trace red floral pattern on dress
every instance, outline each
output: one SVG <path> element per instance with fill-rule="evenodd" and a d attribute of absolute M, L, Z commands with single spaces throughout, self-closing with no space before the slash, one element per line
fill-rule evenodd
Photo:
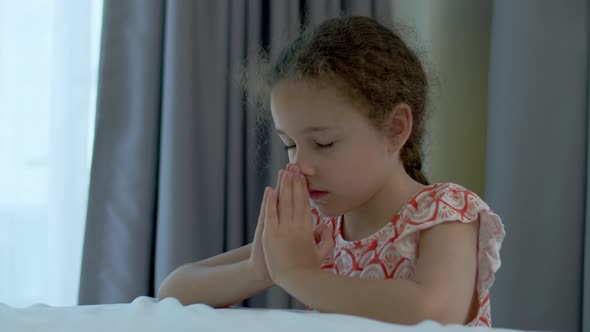
<path fill-rule="evenodd" d="M 484 326 L 491 327 L 491 317 L 489 291 L 494 281 L 494 274 L 501 265 L 499 253 L 505 234 L 504 227 L 498 215 L 494 214 L 485 202 L 474 193 L 456 184 L 450 183 L 441 183 L 428 186 L 416 193 L 384 227 L 369 237 L 356 241 L 347 241 L 342 238 L 341 229 L 342 218 L 328 218 L 321 216 L 317 209 L 312 210 L 315 226 L 324 223 L 330 227 L 335 243 L 335 247 L 331 255 L 324 260 L 321 269 L 343 276 L 380 279 L 409 279 L 413 277 L 418 253 L 419 232 L 445 222 L 459 221 L 465 224 L 479 220 L 478 259 L 478 279 L 476 287 L 478 292 L 479 307 L 476 317 L 466 326 Z"/>

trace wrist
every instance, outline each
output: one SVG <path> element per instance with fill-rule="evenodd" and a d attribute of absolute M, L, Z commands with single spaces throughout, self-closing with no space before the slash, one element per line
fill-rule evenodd
<path fill-rule="evenodd" d="M 266 277 L 262 276 L 258 273 L 255 265 L 251 259 L 248 259 L 243 262 L 245 264 L 244 267 L 246 269 L 245 273 L 249 276 L 250 276 L 251 280 L 258 285 L 263 288 L 268 288 L 274 286 L 275 284 L 271 278 L 269 277 L 271 276 Z"/>

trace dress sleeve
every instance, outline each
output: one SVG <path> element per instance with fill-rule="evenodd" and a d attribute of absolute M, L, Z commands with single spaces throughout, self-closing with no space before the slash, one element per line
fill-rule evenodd
<path fill-rule="evenodd" d="M 404 222 L 402 230 L 398 238 L 394 243 L 396 248 L 401 255 L 411 260 L 416 260 L 419 242 L 419 232 L 446 222 L 454 222 L 469 223 L 479 221 L 478 246 L 478 280 L 477 287 L 480 294 L 487 290 L 493 285 L 495 272 L 501 267 L 500 253 L 501 244 L 505 236 L 504 227 L 499 216 L 492 211 L 485 202 L 474 193 L 464 188 L 446 188 L 443 193 L 438 193 L 430 199 L 408 211 L 401 216 Z"/>

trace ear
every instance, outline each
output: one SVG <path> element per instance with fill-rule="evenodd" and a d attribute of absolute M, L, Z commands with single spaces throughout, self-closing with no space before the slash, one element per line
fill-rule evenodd
<path fill-rule="evenodd" d="M 400 151 L 409 138 L 412 131 L 413 117 L 411 107 L 404 103 L 399 103 L 394 108 L 388 118 L 388 139 L 389 137 L 388 151 L 393 152 Z"/>

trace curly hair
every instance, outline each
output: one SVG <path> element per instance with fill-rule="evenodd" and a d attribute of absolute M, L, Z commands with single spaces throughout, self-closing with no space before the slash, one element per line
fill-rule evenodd
<path fill-rule="evenodd" d="M 347 16 L 329 19 L 314 28 L 305 28 L 298 37 L 280 52 L 276 60 L 270 62 L 268 52 L 261 50 L 255 63 L 254 68 L 250 67 L 243 83 L 248 91 L 248 97 L 261 112 L 259 118 L 263 118 L 268 114 L 271 89 L 281 80 L 304 80 L 312 82 L 334 84 L 353 102 L 360 103 L 367 116 L 376 129 L 385 130 L 388 125 L 386 120 L 397 104 L 404 103 L 410 106 L 413 118 L 413 130 L 400 153 L 400 158 L 406 172 L 415 180 L 425 185 L 429 184 L 422 171 L 422 148 L 424 137 L 428 80 L 422 64 L 417 56 L 392 29 L 386 27 L 370 17 L 356 16 Z"/>

